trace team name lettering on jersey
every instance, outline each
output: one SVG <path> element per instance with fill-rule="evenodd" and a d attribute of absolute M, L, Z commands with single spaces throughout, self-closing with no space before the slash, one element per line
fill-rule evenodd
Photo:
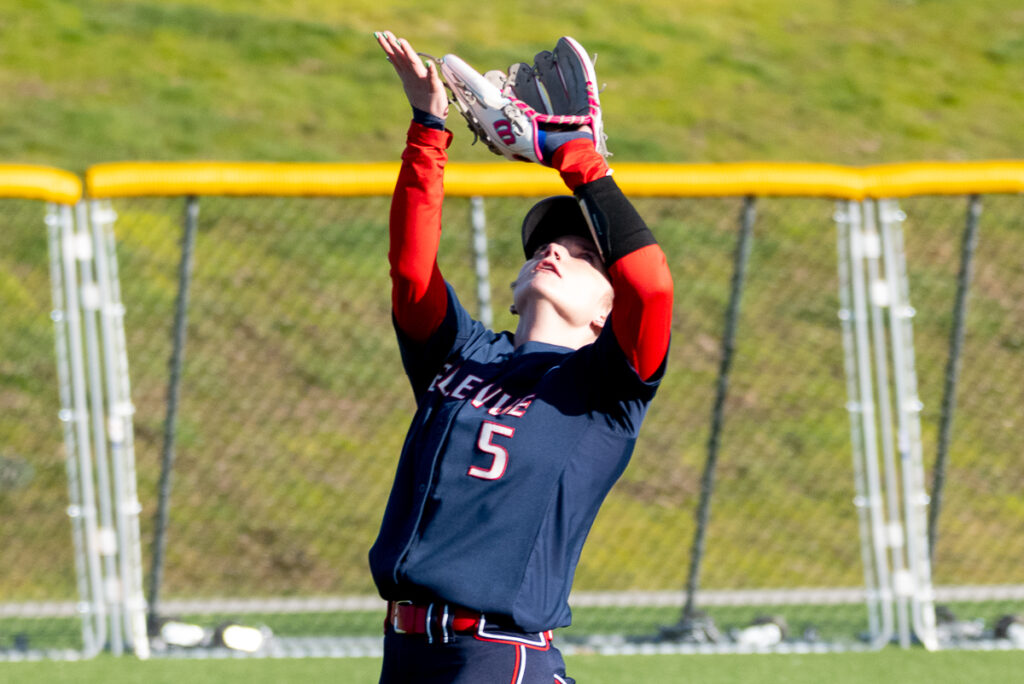
<path fill-rule="evenodd" d="M 486 413 L 491 416 L 510 415 L 516 417 L 523 417 L 535 397 L 534 393 L 519 398 L 511 395 L 494 383 L 483 384 L 485 379 L 469 373 L 460 376 L 461 367 L 446 363 L 428 387 L 428 392 L 436 391 L 444 396 L 459 400 L 469 399 L 470 405 L 476 409 L 487 408 Z"/>

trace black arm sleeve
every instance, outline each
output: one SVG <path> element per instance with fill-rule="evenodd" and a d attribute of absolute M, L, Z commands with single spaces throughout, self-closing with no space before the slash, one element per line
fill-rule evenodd
<path fill-rule="evenodd" d="M 575 193 L 585 210 L 585 214 L 607 267 L 620 258 L 643 247 L 657 243 L 645 222 L 619 188 L 611 176 L 606 176 L 577 187 Z"/>

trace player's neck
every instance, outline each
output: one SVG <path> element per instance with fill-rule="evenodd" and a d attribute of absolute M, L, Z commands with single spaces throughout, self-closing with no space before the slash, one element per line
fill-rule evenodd
<path fill-rule="evenodd" d="M 576 349 L 592 343 L 596 340 L 596 333 L 590 325 L 576 325 L 566 319 L 552 306 L 531 306 L 520 313 L 515 335 L 515 346 L 518 347 L 528 341 L 541 342 Z"/>

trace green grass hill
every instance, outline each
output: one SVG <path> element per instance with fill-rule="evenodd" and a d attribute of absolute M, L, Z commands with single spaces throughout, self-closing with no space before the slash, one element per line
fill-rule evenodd
<path fill-rule="evenodd" d="M 1021 156 L 1024 139 L 1018 119 L 1024 100 L 1024 8 L 1007 0 L 701 0 L 545 1 L 529 4 L 347 0 L 19 0 L 0 7 L 0 160 L 51 164 L 77 171 L 101 161 L 149 159 L 308 160 L 391 160 L 398 153 L 408 115 L 402 90 L 372 38 L 373 31 L 389 27 L 429 54 L 457 53 L 480 70 L 505 67 L 552 46 L 560 35 L 572 35 L 597 55 L 611 149 L 621 161 L 803 160 L 855 164 L 902 160 L 1012 158 Z M 454 159 L 492 160 L 483 146 L 455 145 Z M 457 119 L 451 128 L 469 135 Z"/>

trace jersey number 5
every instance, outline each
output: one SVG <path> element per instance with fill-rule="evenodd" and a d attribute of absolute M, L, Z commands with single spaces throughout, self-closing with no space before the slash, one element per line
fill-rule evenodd
<path fill-rule="evenodd" d="M 470 476 L 486 480 L 496 480 L 502 477 L 506 469 L 508 461 L 508 451 L 503 447 L 493 443 L 494 436 L 511 437 L 515 434 L 515 428 L 495 422 L 483 421 L 476 445 L 479 450 L 492 455 L 493 459 L 489 468 L 483 468 L 475 466 L 470 467 L 467 474 Z"/>

